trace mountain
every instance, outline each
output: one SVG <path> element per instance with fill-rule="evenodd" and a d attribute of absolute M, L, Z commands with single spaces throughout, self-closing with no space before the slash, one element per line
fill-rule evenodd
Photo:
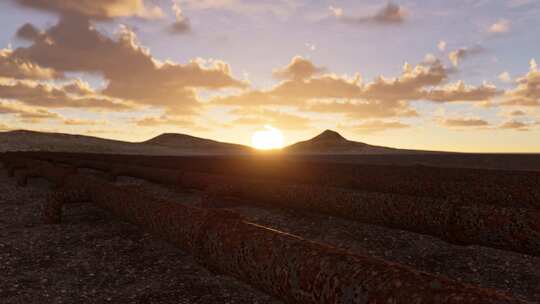
<path fill-rule="evenodd" d="M 130 142 L 106 139 L 88 136 L 57 133 L 50 133 L 21 130 L 0 133 L 0 152 L 9 151 L 43 151 L 66 152 L 95 153 L 130 154 L 161 155 L 217 155 L 248 154 L 253 152 L 253 148 L 241 145 L 221 142 L 182 134 L 166 133 L 142 142 Z M 333 130 L 326 130 L 314 138 L 296 143 L 285 148 L 279 152 L 283 154 L 340 155 L 391 154 L 418 154 L 429 153 L 424 151 L 405 150 L 371 145 L 360 142 L 350 141 Z"/>
<path fill-rule="evenodd" d="M 253 150 L 246 146 L 224 143 L 191 136 L 182 134 L 164 134 L 144 142 L 137 143 L 106 139 L 88 136 L 57 133 L 50 133 L 22 130 L 15 130 L 17 131 L 0 132 L 0 152 L 11 151 L 42 151 L 65 152 L 96 153 L 129 154 L 162 155 L 207 155 L 248 153 Z"/>
<path fill-rule="evenodd" d="M 285 148 L 284 149 L 286 153 L 299 154 L 388 154 L 411 153 L 415 152 L 411 150 L 404 150 L 379 146 L 375 146 L 360 142 L 351 141 L 345 138 L 337 132 L 330 130 L 325 130 L 324 132 L 308 140 L 299 142 L 291 145 Z"/>
<path fill-rule="evenodd" d="M 243 145 L 227 143 L 206 139 L 183 134 L 169 133 L 165 133 L 140 144 L 158 146 L 169 148 L 175 148 L 186 149 L 186 148 L 203 151 L 220 151 L 234 153 L 244 153 L 253 149 Z"/>

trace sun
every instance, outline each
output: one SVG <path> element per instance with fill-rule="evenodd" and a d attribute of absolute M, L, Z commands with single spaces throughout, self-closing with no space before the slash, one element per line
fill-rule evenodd
<path fill-rule="evenodd" d="M 252 139 L 252 145 L 254 148 L 262 150 L 279 149 L 283 147 L 283 136 L 282 132 L 278 129 L 268 125 L 266 125 L 264 130 L 257 131 L 253 134 Z"/>

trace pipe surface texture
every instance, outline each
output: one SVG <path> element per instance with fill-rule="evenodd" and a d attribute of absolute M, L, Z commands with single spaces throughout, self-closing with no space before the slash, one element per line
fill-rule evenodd
<path fill-rule="evenodd" d="M 240 216 L 225 210 L 203 209 L 168 201 L 160 201 L 145 195 L 143 191 L 127 190 L 97 179 L 73 173 L 64 182 L 62 190 L 50 198 L 54 207 L 76 200 L 87 200 L 125 220 L 133 223 L 152 233 L 193 254 L 200 263 L 215 271 L 235 277 L 278 297 L 289 303 L 521 303 L 525 303 L 498 292 L 464 284 L 376 258 L 347 252 L 333 247 L 313 242 L 291 235 L 244 221 Z M 41 171 L 42 175 L 48 179 L 49 171 Z M 52 177 L 57 176 L 58 172 L 53 172 Z M 57 171 L 66 170 L 58 167 Z"/>

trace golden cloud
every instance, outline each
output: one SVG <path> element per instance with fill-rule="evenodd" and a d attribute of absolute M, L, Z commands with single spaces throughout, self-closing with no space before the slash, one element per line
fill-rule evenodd
<path fill-rule="evenodd" d="M 467 48 L 460 48 L 453 51 L 448 54 L 448 57 L 454 67 L 457 67 L 462 60 L 472 55 L 475 55 L 480 53 L 483 52 L 483 48 L 479 46 L 473 46 L 475 47 Z"/>
<path fill-rule="evenodd" d="M 166 115 L 164 115 L 157 117 L 146 117 L 139 119 L 133 121 L 136 125 L 146 127 L 152 127 L 164 125 L 170 125 L 187 127 L 188 126 L 194 126 L 193 122 L 184 118 L 170 117 Z"/>
<path fill-rule="evenodd" d="M 355 24 L 375 24 L 379 25 L 400 24 L 405 22 L 407 16 L 407 12 L 400 6 L 389 2 L 387 5 L 382 8 L 377 12 L 372 15 L 358 17 L 352 16 L 345 14 L 342 8 L 330 6 L 329 10 L 330 9 L 335 17 L 342 21 L 346 23 Z"/>
<path fill-rule="evenodd" d="M 278 79 L 297 79 L 299 80 L 313 77 L 315 75 L 325 72 L 326 69 L 321 67 L 317 67 L 310 61 L 306 59 L 301 56 L 294 56 L 291 61 L 286 67 L 274 70 L 273 73 L 274 77 Z"/>
<path fill-rule="evenodd" d="M 284 111 L 266 109 L 262 108 L 257 109 L 247 108 L 239 108 L 231 111 L 230 114 L 236 115 L 241 117 L 235 119 L 232 123 L 234 125 L 246 125 L 255 126 L 270 125 L 280 128 L 278 129 L 300 130 L 308 128 L 311 121 L 310 119 L 299 115 L 288 113 Z"/>
<path fill-rule="evenodd" d="M 519 110 L 516 110 L 509 113 L 510 116 L 523 116 L 527 114 L 523 111 Z"/>
<path fill-rule="evenodd" d="M 17 58 L 13 56 L 13 51 L 9 49 L 0 49 L 0 77 L 8 78 L 23 79 L 46 80 L 59 78 L 63 78 L 63 74 L 50 68 L 45 68 L 31 61 Z"/>
<path fill-rule="evenodd" d="M 263 106 L 276 105 L 296 107 L 304 111 L 345 114 L 351 118 L 373 118 L 408 117 L 419 115 L 408 103 L 413 100 L 429 100 L 437 102 L 448 102 L 457 101 L 480 102 L 500 94 L 493 85 L 486 84 L 476 87 L 466 85 L 460 81 L 454 84 L 443 86 L 448 77 L 448 71 L 439 60 L 434 60 L 414 66 L 405 63 L 402 72 L 398 77 L 390 78 L 380 76 L 371 82 L 363 84 L 359 75 L 351 79 L 330 74 L 318 75 L 314 73 L 316 66 L 305 58 L 295 57 L 287 67 L 277 70 L 273 73 L 285 74 L 290 78 L 265 91 L 257 90 L 244 92 L 238 95 L 231 95 L 212 99 L 210 104 L 216 104 L 250 106 Z"/>
<path fill-rule="evenodd" d="M 70 14 L 79 15 L 95 19 L 109 19 L 119 17 L 137 16 L 147 18 L 153 18 L 162 16 L 162 10 L 157 6 L 146 6 L 143 0 L 79 0 L 75 1 L 71 0 L 14 0 L 20 5 L 32 8 L 50 11 L 62 14 Z"/>
<path fill-rule="evenodd" d="M 419 99 L 425 97 L 425 91 L 421 91 L 422 88 L 434 86 L 442 84 L 447 78 L 448 74 L 446 70 L 439 60 L 435 60 L 427 65 L 423 64 L 419 64 L 414 67 L 408 63 L 404 64 L 402 74 L 397 77 L 388 79 L 382 76 L 377 77 L 373 82 L 366 84 L 361 97 L 378 100 L 406 100 Z"/>
<path fill-rule="evenodd" d="M 305 108 L 306 110 L 319 113 L 331 113 L 344 114 L 352 119 L 380 118 L 399 117 L 413 117 L 418 116 L 417 110 L 412 109 L 407 102 L 403 101 L 351 101 L 345 102 L 333 101 L 331 102 L 322 102 L 314 103 Z"/>
<path fill-rule="evenodd" d="M 451 127 L 459 127 L 461 128 L 466 127 L 464 128 L 473 127 L 487 127 L 491 124 L 485 120 L 476 118 L 448 118 L 441 121 L 444 126 Z"/>
<path fill-rule="evenodd" d="M 180 64 L 168 61 L 163 63 L 156 59 L 143 47 L 138 43 L 135 33 L 126 27 L 121 27 L 117 35 L 117 39 L 113 39 L 98 32 L 88 19 L 70 16 L 63 16 L 57 25 L 50 28 L 34 40 L 31 46 L 16 49 L 12 54 L 17 58 L 37 63 L 45 67 L 64 72 L 77 72 L 100 73 L 108 83 L 102 94 L 115 98 L 128 100 L 145 105 L 154 105 L 168 107 L 174 113 L 190 113 L 198 104 L 196 93 L 197 88 L 213 89 L 232 88 L 242 88 L 247 85 L 243 82 L 235 79 L 231 74 L 229 65 L 220 61 L 209 61 L 195 60 L 185 64 Z"/>
<path fill-rule="evenodd" d="M 67 118 L 63 118 L 62 122 L 66 125 L 75 126 L 90 126 L 103 125 L 107 125 L 107 121 L 99 121 L 87 119 L 81 119 Z"/>
<path fill-rule="evenodd" d="M 423 97 L 428 100 L 436 102 L 472 101 L 484 101 L 489 100 L 503 93 L 494 86 L 495 85 L 485 83 L 476 87 L 468 86 L 462 81 L 458 81 L 458 82 L 424 92 Z"/>
<path fill-rule="evenodd" d="M 531 126 L 532 128 L 533 124 L 531 124 L 519 121 L 513 120 L 505 122 L 498 128 L 503 129 L 508 129 L 522 131 L 528 131 Z"/>
<path fill-rule="evenodd" d="M 175 34 L 183 34 L 187 33 L 191 31 L 191 27 L 189 19 L 185 16 L 178 2 L 173 0 L 173 4 L 172 9 L 175 15 L 175 22 L 170 26 L 169 31 L 170 33 Z"/>
<path fill-rule="evenodd" d="M 5 114 L 13 114 L 18 118 L 22 120 L 36 122 L 40 121 L 44 119 L 61 119 L 60 115 L 43 108 L 31 107 L 25 105 L 17 102 L 0 101 L 0 115 Z"/>
<path fill-rule="evenodd" d="M 511 26 L 511 22 L 508 20 L 504 19 L 500 19 L 489 27 L 488 31 L 491 33 L 496 34 L 508 33 L 510 30 Z"/>
<path fill-rule="evenodd" d="M 411 127 L 410 125 L 402 123 L 398 121 L 391 121 L 373 120 L 365 122 L 352 126 L 352 129 L 365 133 L 370 133 L 381 132 L 391 130 L 403 129 Z"/>
<path fill-rule="evenodd" d="M 18 101 L 27 105 L 51 108 L 87 108 L 117 110 L 124 110 L 133 109 L 133 106 L 123 101 L 96 94 L 94 95 L 75 95 L 66 90 L 70 85 L 62 86 L 46 83 L 32 81 L 12 80 L 0 82 L 0 98 L 9 100 Z"/>
<path fill-rule="evenodd" d="M 512 90 L 507 91 L 501 104 L 501 105 L 506 106 L 526 106 L 533 107 L 540 106 L 540 72 L 537 64 L 535 60 L 531 58 L 529 72 L 525 75 L 516 79 L 517 86 Z"/>

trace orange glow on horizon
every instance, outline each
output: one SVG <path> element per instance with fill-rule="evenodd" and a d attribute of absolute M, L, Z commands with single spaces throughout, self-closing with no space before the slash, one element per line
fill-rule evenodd
<path fill-rule="evenodd" d="M 284 140 L 282 132 L 278 129 L 268 125 L 266 125 L 264 130 L 260 130 L 255 132 L 252 136 L 252 146 L 257 149 L 264 150 L 281 149 L 284 144 Z"/>

